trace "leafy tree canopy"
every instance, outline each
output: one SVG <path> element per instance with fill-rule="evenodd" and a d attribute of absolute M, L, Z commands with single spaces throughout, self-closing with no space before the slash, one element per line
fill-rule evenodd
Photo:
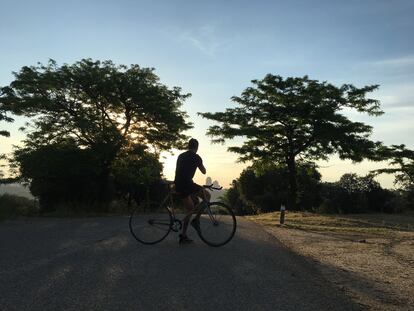
<path fill-rule="evenodd" d="M 395 179 L 394 183 L 401 186 L 403 188 L 407 188 L 414 187 L 414 151 L 406 148 L 404 144 L 401 145 L 392 145 L 391 147 L 387 147 L 381 148 L 381 152 L 383 157 L 390 159 L 390 167 L 373 171 L 372 173 L 376 175 L 384 173 L 389 174 L 395 174 Z"/>
<path fill-rule="evenodd" d="M 0 121 L 11 122 L 15 121 L 10 117 L 7 116 L 6 110 L 3 106 L 1 102 L 0 103 Z M 0 130 L 0 136 L 10 137 L 10 133 L 8 131 L 4 130 Z"/>
<path fill-rule="evenodd" d="M 343 188 L 349 193 L 363 193 L 371 191 L 374 189 L 378 189 L 381 188 L 379 183 L 373 179 L 373 176 L 369 175 L 361 177 L 354 173 L 348 173 L 341 176 L 340 180 L 338 181 L 338 185 Z"/>
<path fill-rule="evenodd" d="M 0 101 L 0 121 L 11 122 L 15 121 L 12 118 L 8 117 L 5 110 Z M 0 136 L 10 137 L 10 132 L 5 130 L 0 130 Z M 0 183 L 1 185 L 4 181 L 5 182 L 3 178 L 4 174 L 3 173 L 0 168 L 0 170 Z M 0 154 L 0 161 L 6 158 L 4 154 Z M 0 167 L 1 168 L 4 165 L 0 165 Z"/>
<path fill-rule="evenodd" d="M 146 199 L 148 205 L 148 199 L 151 185 L 160 180 L 161 180 L 162 170 L 163 168 L 156 155 L 152 154 L 141 148 L 136 148 L 132 150 L 123 150 L 114 162 L 112 166 L 112 172 L 117 190 L 123 197 L 128 196 L 128 203 L 131 204 L 131 200 L 133 199 L 138 203 L 144 199 Z"/>
<path fill-rule="evenodd" d="M 3 110 L 32 118 L 28 125 L 30 129 L 25 145 L 39 146 L 57 142 L 69 138 L 74 139 L 79 147 L 99 150 L 113 159 L 117 152 L 124 143 L 150 145 L 157 151 L 169 149 L 182 143 L 186 137 L 181 133 L 193 126 L 185 121 L 186 113 L 179 109 L 189 94 L 183 94 L 179 87 L 169 88 L 161 83 L 153 68 L 143 68 L 137 65 L 116 65 L 110 61 L 94 61 L 90 59 L 84 59 L 71 65 L 58 66 L 54 60 L 50 60 L 47 65 L 38 64 L 38 66 L 24 67 L 15 74 L 15 79 L 9 86 L 0 88 L 0 104 Z"/>
<path fill-rule="evenodd" d="M 302 156 L 307 159 L 327 159 L 329 155 L 337 152 L 342 159 L 351 159 L 355 161 L 361 161 L 371 151 L 375 150 L 376 144 L 368 139 L 373 127 L 360 122 L 352 122 L 342 113 L 344 109 L 351 108 L 370 115 L 377 116 L 383 113 L 377 100 L 366 98 L 366 94 L 377 89 L 377 85 L 366 86 L 362 88 L 357 88 L 350 84 L 345 84 L 340 87 L 324 82 L 310 79 L 306 76 L 299 78 L 288 78 L 284 79 L 280 76 L 268 74 L 263 80 L 252 80 L 253 86 L 245 89 L 240 96 L 235 96 L 231 99 L 239 106 L 235 108 L 228 108 L 225 112 L 207 113 L 199 113 L 205 118 L 217 121 L 220 125 L 211 126 L 208 131 L 209 135 L 214 137 L 213 142 L 219 142 L 239 136 L 246 137 L 245 141 L 241 147 L 230 147 L 229 150 L 240 154 L 240 161 L 266 158 L 278 162 L 284 162 L 287 156 Z"/>
<path fill-rule="evenodd" d="M 285 166 L 265 163 L 258 161 L 242 171 L 238 179 L 234 180 L 229 190 L 226 195 L 227 202 L 235 207 L 236 211 L 240 214 L 263 212 L 278 210 L 282 204 L 286 204 L 288 189 L 287 178 L 288 180 L 288 172 Z M 319 183 L 321 176 L 314 165 L 307 163 L 298 163 L 297 171 L 298 189 L 298 201 L 304 209 L 311 210 L 319 205 Z"/>

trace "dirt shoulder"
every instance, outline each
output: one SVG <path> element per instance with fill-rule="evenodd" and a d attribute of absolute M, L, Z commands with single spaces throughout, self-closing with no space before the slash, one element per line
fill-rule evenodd
<path fill-rule="evenodd" d="M 414 214 L 393 215 L 381 214 L 348 215 L 344 216 L 326 216 L 307 213 L 287 213 L 285 225 L 279 226 L 279 213 L 270 213 L 246 217 L 264 226 L 265 229 L 293 251 L 312 260 L 325 278 L 334 284 L 361 305 L 362 310 L 414 310 Z"/>

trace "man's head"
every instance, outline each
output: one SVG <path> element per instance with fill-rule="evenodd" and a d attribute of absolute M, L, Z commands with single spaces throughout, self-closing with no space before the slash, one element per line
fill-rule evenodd
<path fill-rule="evenodd" d="M 197 140 L 193 138 L 191 138 L 188 143 L 188 150 L 194 151 L 196 153 L 198 149 L 198 146 L 199 144 Z"/>

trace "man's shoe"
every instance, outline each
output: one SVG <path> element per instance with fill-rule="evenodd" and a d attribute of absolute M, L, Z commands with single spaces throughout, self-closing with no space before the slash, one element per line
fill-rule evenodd
<path fill-rule="evenodd" d="M 183 236 L 181 233 L 179 236 L 179 244 L 188 244 L 193 242 L 194 241 L 186 236 Z"/>

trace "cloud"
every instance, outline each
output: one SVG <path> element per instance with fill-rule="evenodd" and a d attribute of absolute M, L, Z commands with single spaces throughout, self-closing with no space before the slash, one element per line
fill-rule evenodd
<path fill-rule="evenodd" d="M 403 68 L 414 66 L 414 55 L 409 55 L 403 57 L 386 59 L 370 62 L 370 65 L 375 67 L 390 68 L 396 68 L 405 67 Z"/>
<path fill-rule="evenodd" d="M 366 62 L 357 65 L 357 69 L 361 72 L 365 71 L 367 73 L 371 75 L 381 76 L 388 80 L 402 79 L 406 80 L 412 80 L 414 77 L 414 55 L 408 55 L 400 57 L 383 59 Z"/>
<path fill-rule="evenodd" d="M 405 55 L 405 56 L 375 60 L 371 61 L 361 62 L 354 65 L 351 71 L 354 75 L 358 75 L 358 77 L 364 81 L 369 81 L 370 84 L 379 83 L 380 87 L 372 96 L 377 99 L 380 100 L 384 109 L 400 109 L 409 108 L 414 109 L 414 55 Z"/>
<path fill-rule="evenodd" d="M 411 111 L 414 111 L 414 82 L 409 81 L 407 82 L 402 82 L 390 84 L 386 84 L 377 91 L 375 95 L 376 99 L 380 100 L 384 109 L 388 111 L 391 109 L 411 109 Z"/>
<path fill-rule="evenodd" d="M 216 24 L 211 23 L 197 28 L 193 30 L 183 30 L 181 29 L 171 32 L 171 30 L 167 31 L 172 38 L 177 41 L 181 43 L 185 43 L 200 51 L 203 54 L 209 57 L 215 57 L 218 51 L 224 48 L 228 44 L 219 38 Z"/>

